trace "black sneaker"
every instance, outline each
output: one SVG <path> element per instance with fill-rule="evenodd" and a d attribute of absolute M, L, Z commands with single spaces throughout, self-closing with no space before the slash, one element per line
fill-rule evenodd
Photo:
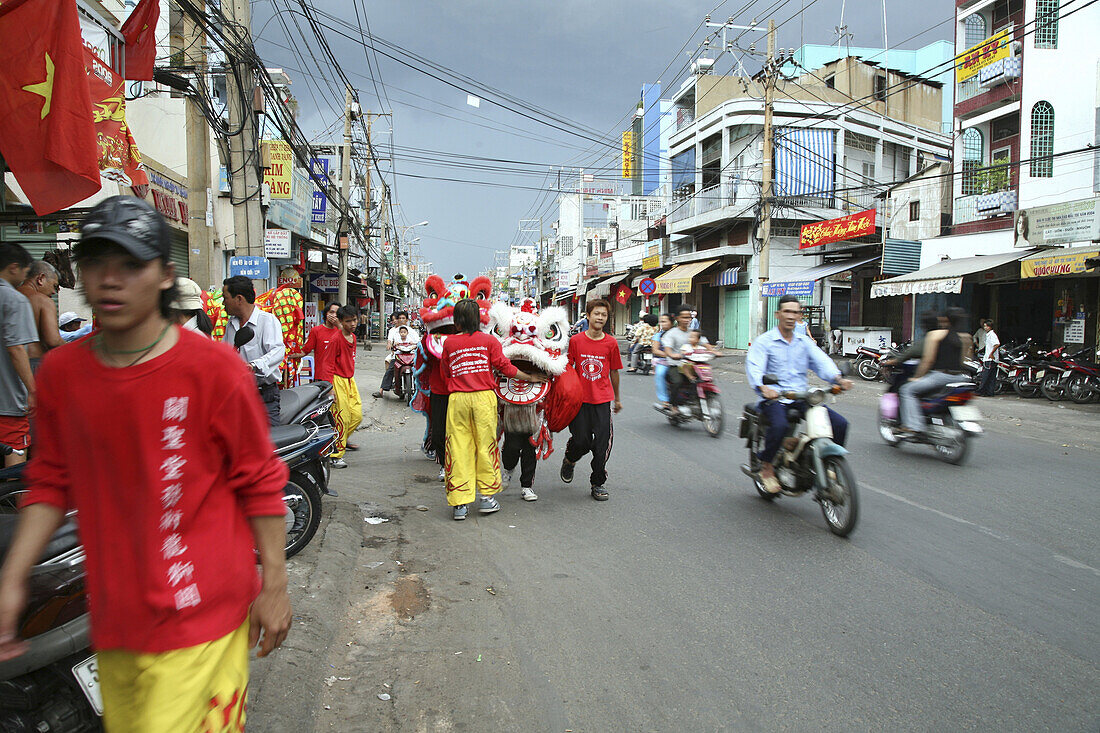
<path fill-rule="evenodd" d="M 574 475 L 574 470 L 575 464 L 570 462 L 566 459 L 564 459 L 560 470 L 560 477 L 563 482 L 568 483 L 572 482 Z"/>
<path fill-rule="evenodd" d="M 606 501 L 609 499 L 609 495 L 605 488 L 601 486 L 593 486 L 591 489 L 591 495 L 594 500 L 599 501 Z"/>

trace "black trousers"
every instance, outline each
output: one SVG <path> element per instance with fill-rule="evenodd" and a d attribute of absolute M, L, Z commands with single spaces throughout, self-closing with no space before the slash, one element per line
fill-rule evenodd
<path fill-rule="evenodd" d="M 995 395 L 995 388 L 998 370 L 997 364 L 995 360 L 988 360 L 984 362 L 984 368 L 981 383 L 977 393 L 982 396 L 991 397 Z"/>
<path fill-rule="evenodd" d="M 280 426 L 280 391 L 278 385 L 274 383 L 259 384 L 259 391 L 269 418 L 269 422 L 272 427 Z"/>
<path fill-rule="evenodd" d="M 430 398 L 430 424 L 431 442 L 437 461 L 441 466 L 444 464 L 445 452 L 446 423 L 449 395 L 431 393 Z"/>
<path fill-rule="evenodd" d="M 395 374 L 394 372 L 395 360 L 392 360 L 389 364 L 384 373 L 382 380 L 380 389 L 383 391 L 388 391 L 393 389 Z"/>
<path fill-rule="evenodd" d="M 537 462 L 536 449 L 530 442 L 530 435 L 522 433 L 505 432 L 502 453 L 502 465 L 505 470 L 514 470 L 517 464 L 521 464 L 520 484 L 522 488 L 532 488 Z"/>
<path fill-rule="evenodd" d="M 612 402 L 598 404 L 582 404 L 578 414 L 569 427 L 571 437 L 567 443 L 565 459 L 574 464 L 588 453 L 592 452 L 591 467 L 591 485 L 603 487 L 607 479 L 606 464 L 611 452 L 613 443 Z"/>

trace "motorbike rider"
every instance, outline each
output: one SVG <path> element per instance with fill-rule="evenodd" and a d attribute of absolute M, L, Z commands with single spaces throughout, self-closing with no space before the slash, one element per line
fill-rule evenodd
<path fill-rule="evenodd" d="M 408 328 L 408 313 L 404 311 L 398 311 L 394 316 L 394 323 L 387 334 L 387 350 L 386 365 L 380 389 L 371 395 L 375 398 L 381 398 L 385 392 L 393 389 L 394 379 L 394 366 L 395 362 L 394 355 L 395 345 L 402 341 L 400 331 L 402 327 Z M 415 330 L 410 328 L 407 336 L 414 342 L 419 341 L 419 335 Z"/>
<path fill-rule="evenodd" d="M 678 366 L 683 357 L 683 348 L 690 343 L 692 330 L 690 326 L 694 318 L 692 306 L 682 303 L 675 312 L 675 326 L 664 333 L 661 340 L 661 344 L 664 355 L 669 361 L 669 368 L 666 373 L 669 387 L 669 402 L 673 405 L 679 404 L 678 393 L 684 378 L 679 369 L 671 368 Z"/>
<path fill-rule="evenodd" d="M 895 367 L 908 361 L 921 359 L 923 352 L 925 339 L 929 333 L 939 328 L 939 317 L 936 312 L 929 310 L 923 312 L 919 317 L 923 334 L 911 342 L 910 346 L 900 353 L 883 361 L 883 365 L 887 367 Z M 887 391 L 897 391 L 899 386 L 892 378 L 891 385 Z"/>
<path fill-rule="evenodd" d="M 802 309 L 799 299 L 792 295 L 784 295 L 779 300 L 776 313 L 777 326 L 762 335 L 752 343 L 747 356 L 746 365 L 747 382 L 764 399 L 757 405 L 761 415 L 765 416 L 768 424 L 764 447 L 757 457 L 761 460 L 760 479 L 766 491 L 777 494 L 781 489 L 772 462 L 788 429 L 787 409 L 792 405 L 803 411 L 807 408 L 804 403 L 785 400 L 780 395 L 786 391 L 804 391 L 808 388 L 807 373 L 811 368 L 821 379 L 838 385 L 843 390 L 851 389 L 852 382 L 844 378 L 835 364 L 808 335 L 796 333 L 795 327 Z M 836 444 L 844 446 L 849 422 L 834 410 L 827 408 Z M 763 385 L 764 374 L 773 374 L 779 379 L 776 385 Z"/>
<path fill-rule="evenodd" d="M 651 340 L 651 349 L 653 356 L 654 375 L 655 387 L 658 405 L 662 409 L 668 409 L 669 403 L 667 372 L 669 368 L 669 362 L 661 345 L 661 341 L 665 333 L 674 327 L 672 315 L 666 313 L 659 316 L 658 329 Z"/>
<path fill-rule="evenodd" d="M 630 368 L 626 371 L 634 373 L 638 371 L 638 365 L 641 360 L 644 349 L 648 348 L 657 329 L 658 317 L 651 314 L 644 314 L 640 319 L 633 332 L 631 345 L 629 351 L 629 362 Z"/>
<path fill-rule="evenodd" d="M 920 406 L 920 397 L 959 379 L 963 373 L 963 359 L 968 355 L 972 340 L 969 332 L 959 333 L 965 330 L 966 313 L 962 308 L 952 307 L 947 310 L 947 326 L 930 332 L 925 337 L 922 357 L 912 379 L 899 388 L 900 415 L 903 433 L 919 434 L 924 432 L 925 422 Z"/>

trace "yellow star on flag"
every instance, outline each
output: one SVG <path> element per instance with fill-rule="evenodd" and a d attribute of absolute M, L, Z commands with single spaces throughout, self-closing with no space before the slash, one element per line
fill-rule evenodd
<path fill-rule="evenodd" d="M 40 119 L 44 119 L 49 114 L 51 105 L 54 80 L 55 66 L 47 51 L 45 54 L 46 74 L 46 78 L 43 82 L 22 87 L 23 90 L 43 97 L 45 101 L 41 112 Z"/>

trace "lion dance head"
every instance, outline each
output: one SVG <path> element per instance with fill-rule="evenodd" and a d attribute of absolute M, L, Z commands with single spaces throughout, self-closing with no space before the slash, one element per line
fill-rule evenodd
<path fill-rule="evenodd" d="M 462 274 L 455 275 L 451 282 L 447 283 L 438 275 L 432 274 L 425 282 L 426 296 L 419 311 L 420 317 L 428 334 L 425 339 L 426 347 L 430 354 L 437 358 L 442 357 L 442 349 L 446 336 L 455 333 L 454 320 L 454 306 L 463 298 L 471 298 L 478 303 L 481 313 L 482 330 L 488 331 L 490 327 L 489 311 L 492 286 L 488 277 L 480 276 L 468 282 Z"/>

